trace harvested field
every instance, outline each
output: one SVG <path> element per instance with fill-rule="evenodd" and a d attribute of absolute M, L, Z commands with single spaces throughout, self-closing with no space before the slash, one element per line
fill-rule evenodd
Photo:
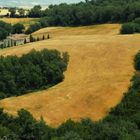
<path fill-rule="evenodd" d="M 48 40 L 41 41 L 20 46 L 5 49 L 0 51 L 0 55 L 17 55 L 19 56 L 30 51 L 32 49 L 40 50 L 44 48 L 52 49 L 56 49 L 62 52 L 67 51 L 70 56 L 70 60 L 69 64 L 68 69 L 65 74 L 65 80 L 61 83 L 53 87 L 48 90 L 45 90 L 18 97 L 8 98 L 0 101 L 0 106 L 4 107 L 5 111 L 15 115 L 20 108 L 24 108 L 28 110 L 38 119 L 42 116 L 47 123 L 52 126 L 56 126 L 70 118 L 76 120 L 89 117 L 93 120 L 97 120 L 101 119 L 107 115 L 110 109 L 120 102 L 123 96 L 123 93 L 127 91 L 127 89 L 130 84 L 130 80 L 132 76 L 134 71 L 133 66 L 133 58 L 140 48 L 140 35 L 136 34 L 132 35 L 119 35 L 120 25 L 116 24 L 106 24 L 104 25 L 92 26 L 67 28 L 59 27 L 55 27 L 42 29 L 33 34 L 36 36 L 41 36 L 44 34 L 50 34 L 51 38 Z"/>

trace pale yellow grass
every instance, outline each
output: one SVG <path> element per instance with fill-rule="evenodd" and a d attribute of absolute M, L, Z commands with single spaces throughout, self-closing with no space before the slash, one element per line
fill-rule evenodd
<path fill-rule="evenodd" d="M 31 25 L 37 22 L 38 22 L 38 18 L 0 18 L 0 21 L 2 21 L 13 24 L 20 23 L 22 23 L 25 27 L 26 29 Z"/>
<path fill-rule="evenodd" d="M 34 19 L 30 18 L 0 18 L 0 20 L 1 20 L 8 23 L 14 24 L 20 22 L 28 22 Z"/>
<path fill-rule="evenodd" d="M 4 107 L 5 111 L 15 115 L 18 109 L 23 108 L 29 110 L 38 120 L 42 115 L 46 122 L 52 126 L 56 126 L 70 118 L 76 120 L 89 117 L 93 120 L 98 120 L 104 117 L 112 107 L 119 103 L 123 96 L 123 94 L 127 89 L 130 84 L 130 80 L 132 76 L 134 71 L 133 66 L 133 58 L 140 48 L 140 35 L 137 34 L 133 35 L 118 35 L 119 31 L 120 25 L 116 24 L 112 25 L 102 25 L 85 27 L 73 28 L 47 28 L 37 32 L 36 35 L 42 33 L 42 34 L 50 32 L 51 39 L 21 46 L 5 49 L 0 51 L 0 55 L 20 55 L 28 52 L 32 49 L 40 50 L 44 48 L 52 49 L 56 49 L 62 52 L 67 51 L 70 56 L 70 61 L 68 67 L 68 69 L 65 73 L 65 80 L 61 83 L 53 87 L 48 90 L 41 91 L 18 97 L 9 98 L 4 100 L 0 101 L 0 106 Z"/>

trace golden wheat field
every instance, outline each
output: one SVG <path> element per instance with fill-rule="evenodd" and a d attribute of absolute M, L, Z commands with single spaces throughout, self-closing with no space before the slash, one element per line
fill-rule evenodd
<path fill-rule="evenodd" d="M 65 73 L 65 78 L 63 82 L 47 90 L 45 90 L 18 97 L 14 97 L 5 99 L 0 101 L 0 106 L 4 107 L 5 111 L 10 113 L 16 115 L 17 109 L 24 108 L 28 110 L 32 113 L 34 117 L 38 119 L 42 116 L 47 123 L 52 126 L 57 126 L 68 119 L 79 120 L 82 118 L 90 118 L 93 120 L 97 120 L 101 119 L 107 115 L 110 109 L 118 104 L 121 100 L 123 96 L 123 93 L 127 91 L 127 89 L 130 84 L 130 80 L 134 72 L 133 65 L 133 58 L 136 53 L 140 50 L 140 35 L 136 34 L 132 35 L 119 35 L 120 24 L 104 24 L 106 25 L 91 26 L 67 28 L 61 27 L 54 27 L 42 29 L 33 34 L 36 36 L 41 36 L 44 34 L 50 34 L 51 38 L 48 40 L 41 41 L 20 46 L 0 50 L 0 55 L 20 55 L 28 52 L 32 49 L 40 50 L 44 48 L 52 49 L 56 49 L 62 52 L 67 51 L 70 56 L 70 60 L 67 71 Z"/>
<path fill-rule="evenodd" d="M 27 28 L 31 25 L 37 22 L 38 20 L 38 18 L 0 18 L 0 21 L 2 21 L 13 24 L 20 23 L 21 23 Z"/>

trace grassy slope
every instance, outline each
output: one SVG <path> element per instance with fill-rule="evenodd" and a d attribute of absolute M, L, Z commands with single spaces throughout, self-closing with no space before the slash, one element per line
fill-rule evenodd
<path fill-rule="evenodd" d="M 133 35 L 118 35 L 119 31 L 120 25 L 116 24 L 112 25 L 107 24 L 105 25 L 92 26 L 73 28 L 64 28 L 60 27 L 54 28 L 49 28 L 43 29 L 35 33 L 36 36 L 50 33 L 51 39 L 47 40 L 6 49 L 0 51 L 0 55 L 20 55 L 27 52 L 33 48 L 40 50 L 44 48 L 55 49 L 62 51 L 67 51 L 70 55 L 70 60 L 67 72 L 65 74 L 65 80 L 61 83 L 51 88 L 51 89 L 29 94 L 19 97 L 10 98 L 0 101 L 0 106 L 3 106 L 8 113 L 16 114 L 16 111 L 21 108 L 25 108 L 29 110 L 36 118 L 40 118 L 42 115 L 46 121 L 51 125 L 57 125 L 61 123 L 70 118 L 77 120 L 81 118 L 89 117 L 95 120 L 101 119 L 103 117 L 107 114 L 110 108 L 115 106 L 121 99 L 123 95 L 130 83 L 129 81 L 133 74 L 133 57 L 140 48 L 140 35 L 137 34 Z"/>
<path fill-rule="evenodd" d="M 27 28 L 31 25 L 37 22 L 38 19 L 36 18 L 0 18 L 0 20 L 4 21 L 5 22 L 13 24 L 20 23 L 25 24 L 23 25 Z"/>

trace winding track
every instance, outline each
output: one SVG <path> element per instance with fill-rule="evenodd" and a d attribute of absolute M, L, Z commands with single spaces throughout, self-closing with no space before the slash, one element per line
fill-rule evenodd
<path fill-rule="evenodd" d="M 61 83 L 47 90 L 42 91 L 22 96 L 5 99 L 0 101 L 0 106 L 4 106 L 5 110 L 12 114 L 16 114 L 17 110 L 21 108 L 27 108 L 38 120 L 42 115 L 47 123 L 53 126 L 56 126 L 70 118 L 75 120 L 79 120 L 82 118 L 86 118 L 88 117 L 94 120 L 98 120 L 104 117 L 112 107 L 119 103 L 123 96 L 123 94 L 127 89 L 130 84 L 130 80 L 132 76 L 134 71 L 133 66 L 133 58 L 140 48 L 140 35 L 137 34 L 133 35 L 127 35 L 123 36 L 117 34 L 119 33 L 120 25 L 116 24 L 106 24 L 104 25 L 92 26 L 73 28 L 64 28 L 60 27 L 50 28 L 43 29 L 35 33 L 36 36 L 40 35 L 41 36 L 46 33 L 51 35 L 51 39 L 47 40 L 6 49 L 0 51 L 0 55 L 20 55 L 29 51 L 33 48 L 40 50 L 44 48 L 55 49 L 62 51 L 67 51 L 70 56 L 70 60 L 69 64 L 68 69 L 65 74 L 65 80 Z"/>

